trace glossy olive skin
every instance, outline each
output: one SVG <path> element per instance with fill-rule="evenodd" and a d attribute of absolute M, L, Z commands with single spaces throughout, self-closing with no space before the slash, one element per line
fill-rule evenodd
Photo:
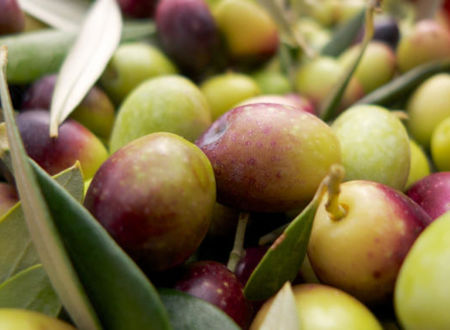
<path fill-rule="evenodd" d="M 154 133 L 142 137 L 121 148 L 105 161 L 92 180 L 86 195 L 84 205 L 105 228 L 124 250 L 148 271 L 162 271 L 181 264 L 196 250 L 205 236 L 209 226 L 215 201 L 215 181 L 211 166 L 205 155 L 194 145 L 181 137 L 171 133 Z"/>
<path fill-rule="evenodd" d="M 418 181 L 407 190 L 406 194 L 424 209 L 430 216 L 433 220 L 450 210 L 450 172 L 437 172 L 429 175 Z"/>
<path fill-rule="evenodd" d="M 22 32 L 25 27 L 25 16 L 22 10 L 19 5 L 17 0 L 4 0 L 0 2 L 0 35 L 10 34 Z"/>
<path fill-rule="evenodd" d="M 403 261 L 414 242 L 425 227 L 431 223 L 431 219 L 422 208 L 405 195 L 385 185 L 370 181 L 355 180 L 346 182 L 340 185 L 339 204 L 347 210 L 345 214 L 341 219 L 336 219 L 324 208 L 328 200 L 327 194 L 322 200 L 315 216 L 308 248 L 308 255 L 315 273 L 322 283 L 327 284 L 346 291 L 363 302 L 373 304 L 381 304 L 390 299 L 394 289 L 395 281 Z"/>
<path fill-rule="evenodd" d="M 211 63 L 216 52 L 219 46 L 219 36 L 215 21 L 209 8 L 204 0 L 159 0 L 156 12 L 156 22 L 159 40 L 163 49 L 176 63 L 182 70 L 189 74 L 194 75 L 198 74 L 202 71 Z"/>
<path fill-rule="evenodd" d="M 58 138 L 50 138 L 49 133 L 50 113 L 45 110 L 30 110 L 19 114 L 16 118 L 16 122 L 24 144 L 27 154 L 33 159 L 50 174 L 54 175 L 71 166 L 78 160 L 80 162 L 85 180 L 91 178 L 103 162 L 108 156 L 106 149 L 101 141 L 85 127 L 73 120 L 69 119 L 59 126 Z"/>
<path fill-rule="evenodd" d="M 227 112 L 213 123 L 209 128 L 196 142 L 211 161 L 216 177 L 219 202 L 238 209 L 259 212 L 282 212 L 302 206 L 312 198 L 319 184 L 328 172 L 331 165 L 340 162 L 340 147 L 337 139 L 329 126 L 315 116 L 301 110 L 280 104 L 259 103 L 237 107 Z"/>
<path fill-rule="evenodd" d="M 175 285 L 174 288 L 180 290 L 207 301 L 215 305 L 226 313 L 242 328 L 247 328 L 250 321 L 251 313 L 251 308 L 243 293 L 243 288 L 241 284 L 233 273 L 227 269 L 225 265 L 214 261 L 200 261 L 191 264 L 185 268 L 180 278 Z"/>

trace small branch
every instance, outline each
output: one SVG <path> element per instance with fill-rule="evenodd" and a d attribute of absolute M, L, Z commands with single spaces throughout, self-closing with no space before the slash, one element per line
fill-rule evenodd
<path fill-rule="evenodd" d="M 227 266 L 230 271 L 234 272 L 239 261 L 243 255 L 244 245 L 244 241 L 246 229 L 249 217 L 249 212 L 241 212 L 239 215 L 239 221 L 237 227 L 236 232 L 233 249 L 231 251 Z"/>

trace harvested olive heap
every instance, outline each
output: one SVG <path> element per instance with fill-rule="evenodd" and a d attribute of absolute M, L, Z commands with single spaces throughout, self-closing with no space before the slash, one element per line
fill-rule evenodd
<path fill-rule="evenodd" d="M 0 5 L 0 329 L 11 330 L 70 329 L 107 330 L 182 329 L 193 330 L 450 329 L 450 125 L 450 0 L 4 0 Z"/>

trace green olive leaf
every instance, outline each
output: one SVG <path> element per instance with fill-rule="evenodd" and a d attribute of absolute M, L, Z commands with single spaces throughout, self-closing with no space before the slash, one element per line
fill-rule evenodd
<path fill-rule="evenodd" d="M 19 194 L 27 225 L 35 247 L 39 254 L 39 258 L 62 302 L 79 328 L 87 329 L 101 329 L 95 313 L 82 287 L 78 277 L 71 263 L 60 236 L 54 224 L 50 213 L 35 178 L 26 153 L 17 127 L 15 123 L 14 115 L 6 79 L 6 73 L 7 49 L 3 45 L 0 49 L 0 92 L 9 146 L 11 150 L 11 157 L 17 189 Z"/>
<path fill-rule="evenodd" d="M 295 219 L 291 221 L 269 248 L 250 276 L 244 289 L 244 295 L 250 300 L 264 300 L 269 298 L 275 294 L 286 282 L 292 282 L 298 274 L 304 261 L 316 211 L 327 189 L 336 189 L 344 176 L 344 169 L 342 165 L 338 164 L 333 164 L 330 168 L 328 175 L 321 182 L 312 200 Z"/>
<path fill-rule="evenodd" d="M 301 329 L 300 322 L 298 315 L 297 306 L 290 282 L 286 282 L 275 296 L 266 315 L 258 329 L 261 330 L 281 329 L 286 330 L 297 330 Z"/>
<path fill-rule="evenodd" d="M 347 22 L 340 26 L 336 31 L 329 42 L 323 47 L 321 51 L 321 55 L 335 57 L 340 55 L 340 54 L 351 46 L 362 27 L 363 27 L 365 19 L 365 13 L 363 9 L 361 12 L 356 15 Z"/>
<path fill-rule="evenodd" d="M 64 121 L 83 99 L 91 88 L 102 74 L 111 57 L 119 44 L 122 28 L 122 18 L 119 6 L 116 0 L 97 0 L 92 6 L 85 19 L 74 44 L 64 61 L 59 73 L 52 98 L 50 109 L 50 136 L 57 137 L 59 125 Z"/>
<path fill-rule="evenodd" d="M 180 291 L 169 289 L 160 289 L 159 291 L 162 301 L 167 309 L 172 326 L 174 330 L 236 330 L 240 329 L 230 317 L 221 310 L 209 303 L 203 300 Z"/>
<path fill-rule="evenodd" d="M 418 86 L 428 78 L 438 73 L 445 72 L 450 73 L 450 59 L 444 59 L 435 61 L 421 65 L 413 69 L 394 79 L 390 82 L 375 90 L 358 101 L 356 104 L 375 104 L 387 106 L 391 105 L 398 100 L 404 98 Z"/>
<path fill-rule="evenodd" d="M 38 255 L 32 244 L 24 218 L 23 212 L 19 202 L 3 217 L 0 223 L 0 251 L 3 251 L 0 255 L 0 283 L 3 282 L 12 276 L 23 270 L 40 262 Z"/>
<path fill-rule="evenodd" d="M 374 14 L 377 3 L 375 0 L 368 5 L 365 11 L 365 32 L 363 41 L 359 51 L 359 53 L 354 62 L 344 74 L 328 97 L 320 104 L 319 111 L 321 117 L 325 122 L 333 118 L 338 109 L 346 89 L 363 56 L 368 45 L 372 39 L 374 32 Z"/>
<path fill-rule="evenodd" d="M 271 297 L 283 286 L 286 281 L 293 281 L 297 275 L 305 257 L 313 222 L 314 217 L 324 191 L 324 183 L 322 182 L 315 197 L 305 208 L 287 227 L 268 250 L 251 275 L 244 289 L 244 295 L 250 300 L 263 300 Z"/>
<path fill-rule="evenodd" d="M 40 263 L 38 255 L 33 245 L 29 234 L 20 202 L 19 202 L 6 214 L 0 219 L 0 251 L 3 251 L 0 254 L 0 284 L 19 272 L 29 267 Z M 55 176 L 55 180 L 79 201 L 83 198 L 83 180 L 79 163 Z"/>
<path fill-rule="evenodd" d="M 62 237 L 66 248 L 91 302 L 105 329 L 112 330 L 145 329 L 171 329 L 167 313 L 155 289 L 143 272 L 117 244 L 114 240 L 90 213 L 64 189 L 60 186 L 41 168 L 31 160 L 33 169 L 57 228 Z"/>
<path fill-rule="evenodd" d="M 0 308 L 15 308 L 31 310 L 45 314 L 54 317 L 58 315 L 61 309 L 61 303 L 52 286 L 44 269 L 41 264 L 37 264 L 18 273 L 0 285 Z"/>
<path fill-rule="evenodd" d="M 52 27 L 62 30 L 69 31 L 77 31 L 91 4 L 89 1 L 83 0 L 57 0 L 59 1 L 51 0 L 19 0 L 19 4 L 24 11 L 28 14 Z"/>
<path fill-rule="evenodd" d="M 16 84 L 25 84 L 30 83 L 44 75 L 57 72 L 61 66 L 76 38 L 76 33 L 50 29 L 45 29 L 37 31 L 24 33 L 0 38 L 0 45 L 7 45 L 9 54 L 8 67 L 8 82 Z M 146 20 L 137 22 L 136 20 L 125 24 L 122 34 L 121 42 L 133 41 L 137 40 L 148 39 L 155 36 L 156 31 L 154 22 Z"/>

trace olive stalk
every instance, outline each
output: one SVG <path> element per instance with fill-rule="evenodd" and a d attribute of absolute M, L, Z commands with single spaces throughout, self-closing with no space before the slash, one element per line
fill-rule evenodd
<path fill-rule="evenodd" d="M 249 212 L 241 212 L 239 215 L 239 219 L 237 227 L 236 232 L 233 248 L 230 255 L 227 266 L 230 271 L 234 272 L 239 261 L 243 255 L 243 250 L 246 229 L 249 217 Z"/>

